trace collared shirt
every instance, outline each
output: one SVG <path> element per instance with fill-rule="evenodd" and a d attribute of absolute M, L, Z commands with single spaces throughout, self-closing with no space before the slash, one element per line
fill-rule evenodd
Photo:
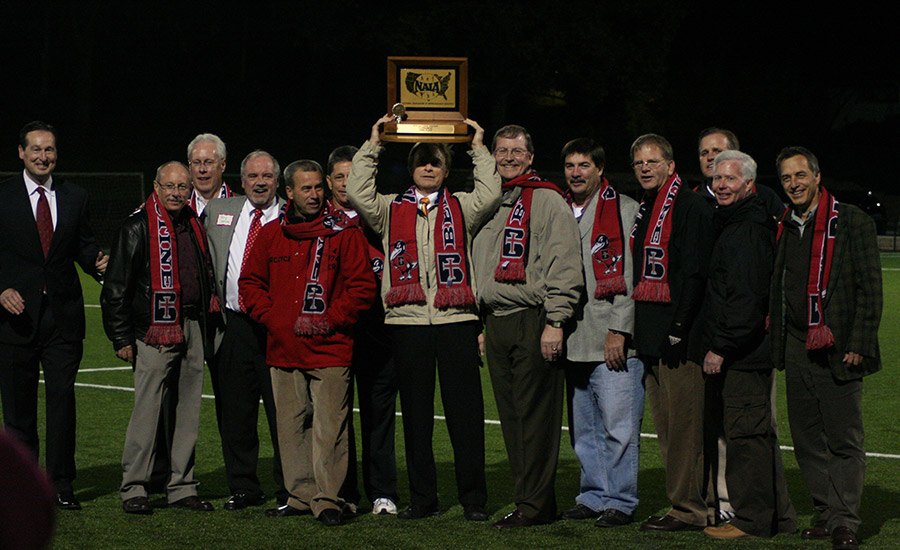
<path fill-rule="evenodd" d="M 39 186 L 44 188 L 48 203 L 54 228 L 56 228 L 57 220 L 57 208 L 56 191 L 53 185 L 53 180 L 51 175 L 47 182 L 42 186 L 32 179 L 27 171 L 23 171 L 26 188 L 31 204 L 33 215 L 37 221 L 37 207 L 40 197 Z"/>
<path fill-rule="evenodd" d="M 246 200 L 237 220 L 229 248 L 225 280 L 225 289 L 226 307 L 234 311 L 241 311 L 238 302 L 238 280 L 243 262 L 244 252 L 255 207 L 248 200 Z M 273 204 L 264 209 L 260 221 L 263 226 L 278 218 L 279 209 L 277 200 L 273 200 Z"/>
<path fill-rule="evenodd" d="M 434 192 L 427 195 L 422 194 L 416 187 L 415 192 L 417 200 L 417 204 L 421 204 L 421 199 L 426 198 L 428 199 L 428 207 L 427 207 L 429 211 L 436 207 L 436 203 L 438 195 L 438 192 Z"/>

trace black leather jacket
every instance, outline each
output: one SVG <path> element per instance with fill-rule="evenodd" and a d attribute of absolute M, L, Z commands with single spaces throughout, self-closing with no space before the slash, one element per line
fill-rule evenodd
<path fill-rule="evenodd" d="M 147 213 L 143 208 L 125 220 L 112 247 L 100 297 L 104 328 L 116 351 L 143 339 L 150 325 L 150 300 L 151 284 L 149 254 L 149 229 Z M 201 278 L 201 304 L 209 305 L 212 283 L 209 258 L 204 257 L 192 231 L 189 231 L 198 256 L 198 265 L 203 266 L 208 276 Z M 207 307 L 201 307 L 200 321 L 204 338 L 204 346 L 208 356 L 211 343 L 209 337 Z"/>

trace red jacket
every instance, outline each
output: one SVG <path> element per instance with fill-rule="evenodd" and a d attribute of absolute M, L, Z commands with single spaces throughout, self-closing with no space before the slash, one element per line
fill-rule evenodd
<path fill-rule="evenodd" d="M 352 362 L 353 328 L 361 312 L 370 307 L 376 292 L 365 238 L 358 227 L 347 228 L 328 238 L 327 256 L 323 260 L 335 274 L 326 299 L 328 305 L 325 315 L 328 323 L 334 330 L 326 335 L 299 336 L 294 333 L 294 325 L 302 306 L 316 239 L 298 240 L 285 234 L 280 223 L 272 223 L 262 227 L 239 280 L 239 291 L 250 317 L 264 325 L 268 330 L 266 360 L 268 365 L 286 368 L 348 367 Z"/>

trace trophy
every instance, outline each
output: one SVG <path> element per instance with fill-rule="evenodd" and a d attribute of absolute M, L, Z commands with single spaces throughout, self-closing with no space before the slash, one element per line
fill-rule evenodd
<path fill-rule="evenodd" d="M 413 143 L 418 142 L 440 142 L 449 143 L 470 141 L 469 128 L 464 121 L 467 116 L 467 58 L 433 57 L 388 57 L 387 86 L 387 109 L 393 116 L 393 120 L 384 124 L 380 138 L 385 141 Z"/>

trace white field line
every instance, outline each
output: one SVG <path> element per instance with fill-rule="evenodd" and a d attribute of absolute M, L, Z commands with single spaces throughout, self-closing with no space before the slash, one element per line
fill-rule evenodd
<path fill-rule="evenodd" d="M 74 386 L 98 389 L 132 392 L 135 390 L 131 387 L 104 385 L 82 383 L 76 382 Z M 131 367 L 124 367 L 81 369 L 80 368 L 79 373 L 97 372 L 120 370 L 131 370 Z M 867 457 L 877 458 L 900 459 L 900 454 L 894 454 L 866 452 Z M 641 433 L 641 437 L 647 439 L 657 439 L 657 435 L 650 433 Z M 500 425 L 499 420 L 485 419 L 484 422 L 487 425 Z M 794 447 L 781 445 L 780 448 L 783 451 L 793 451 Z M 435 420 L 445 421 L 446 417 L 438 415 L 434 415 Z M 203 394 L 201 398 L 212 400 L 215 396 Z M 394 414 L 398 417 L 402 417 L 402 413 L 398 412 Z M 568 426 L 562 426 L 563 431 L 568 431 Z M 354 407 L 353 411 L 359 414 L 359 409 Z"/>

